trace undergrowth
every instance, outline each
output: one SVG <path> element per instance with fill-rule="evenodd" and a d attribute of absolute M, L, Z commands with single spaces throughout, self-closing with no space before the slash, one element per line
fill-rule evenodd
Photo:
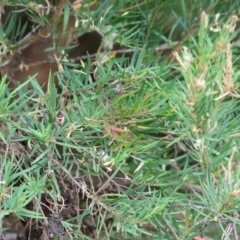
<path fill-rule="evenodd" d="M 71 16 L 75 20 L 74 37 L 89 31 L 95 31 L 102 36 L 102 43 L 95 54 L 69 59 L 68 52 L 74 45 L 53 45 L 55 57 L 46 61 L 57 63 L 58 70 L 49 74 L 44 90 L 36 75 L 28 76 L 26 80 L 12 88 L 8 87 L 11 73 L 8 67 L 23 42 L 27 46 L 37 38 L 24 39 L 22 30 L 13 19 L 5 20 L 0 33 L 1 49 L 0 120 L 1 127 L 0 138 L 0 213 L 2 236 L 6 229 L 17 223 L 18 235 L 26 239 L 35 231 L 38 237 L 45 240 L 59 235 L 61 239 L 238 239 L 240 223 L 238 209 L 240 189 L 239 148 L 239 79 L 237 45 L 237 12 L 233 12 L 234 3 L 228 13 L 223 13 L 225 1 L 213 1 L 207 9 L 204 1 L 193 1 L 178 1 L 170 6 L 168 1 L 122 1 L 117 3 L 110 1 L 91 2 L 81 1 L 56 3 L 47 1 L 40 3 L 20 1 L 4 1 L 2 7 L 17 5 L 16 13 L 21 10 L 27 13 L 32 22 L 39 23 L 37 27 L 56 37 L 50 29 L 61 26 L 61 34 L 69 35 L 68 22 Z M 57 224 L 59 231 L 50 229 L 51 222 Z M 121 47 L 114 49 L 116 42 Z M 55 11 L 54 6 L 63 12 Z M 35 228 L 36 223 L 42 230 Z M 178 34 L 183 30 L 184 36 Z"/>

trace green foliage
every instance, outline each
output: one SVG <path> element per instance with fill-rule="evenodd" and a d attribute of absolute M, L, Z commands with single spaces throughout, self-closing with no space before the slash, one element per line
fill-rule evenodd
<path fill-rule="evenodd" d="M 39 8 L 41 4 L 48 8 L 45 1 L 5 1 L 2 6 L 18 7 L 0 29 L 1 66 L 5 66 L 9 56 L 7 52 L 20 48 L 25 41 L 23 35 L 27 25 L 15 21 L 18 12 L 25 12 L 30 20 L 42 27 L 51 26 L 55 28 L 61 25 L 61 35 L 68 34 L 68 24 L 70 17 L 74 16 L 78 23 L 75 30 L 77 38 L 88 31 L 97 31 L 102 37 L 102 45 L 93 62 L 88 55 L 86 61 L 80 60 L 73 62 L 67 61 L 67 54 L 59 60 L 59 71 L 49 75 L 47 92 L 43 91 L 35 76 L 31 76 L 13 90 L 8 89 L 8 76 L 4 75 L 0 84 L 0 121 L 1 125 L 0 140 L 0 220 L 13 213 L 20 219 L 34 218 L 40 221 L 45 218 L 43 196 L 53 205 L 52 211 L 61 212 L 63 189 L 61 179 L 67 182 L 65 191 L 71 185 L 76 190 L 74 198 L 82 200 L 77 207 L 79 215 L 64 219 L 63 224 L 73 239 L 93 239 L 82 232 L 81 225 L 86 217 L 91 216 L 97 236 L 102 239 L 191 239 L 202 234 L 210 239 L 237 239 L 236 233 L 240 231 L 239 226 L 238 207 L 240 190 L 239 147 L 239 72 L 237 68 L 238 56 L 231 42 L 238 39 L 238 32 L 234 30 L 236 20 L 233 10 L 239 7 L 237 1 L 104 1 L 95 2 L 80 1 L 74 11 L 72 6 L 66 0 L 63 7 L 63 18 L 57 18 L 52 26 L 50 13 L 41 14 Z M 121 43 L 121 57 L 115 57 L 113 43 Z M 26 152 L 17 153 L 18 144 L 23 145 Z M 57 78 L 61 90 L 59 94 L 54 81 Z M 219 19 L 215 18 L 217 11 L 221 13 Z M 29 209 L 33 201 L 35 204 L 34 209 Z M 58 47 L 67 50 L 72 47 Z M 54 29 L 48 33 L 55 35 Z M 127 57 L 128 49 L 132 56 Z M 232 230 L 227 232 L 229 225 Z M 26 87 L 31 84 L 31 90 Z"/>

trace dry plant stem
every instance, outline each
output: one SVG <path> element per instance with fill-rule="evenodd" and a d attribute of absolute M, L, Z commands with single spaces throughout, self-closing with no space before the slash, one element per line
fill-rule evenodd
<path fill-rule="evenodd" d="M 189 184 L 185 184 L 181 187 L 181 191 L 182 190 L 189 192 L 193 192 L 194 191 L 198 193 L 202 193 L 201 187 L 197 185 Z"/>
<path fill-rule="evenodd" d="M 182 209 L 182 208 L 186 208 L 195 209 L 203 211 L 204 210 L 211 213 L 215 216 L 217 215 L 217 213 L 211 209 L 208 208 L 204 206 L 191 204 L 173 204 L 172 207 L 178 207 Z"/>
<path fill-rule="evenodd" d="M 163 220 L 166 224 L 174 236 L 176 240 L 178 239 L 178 235 L 177 235 L 175 230 L 169 223 L 167 219 L 163 216 Z"/>
<path fill-rule="evenodd" d="M 6 240 L 3 234 L 3 232 L 0 232 L 0 240 Z M 2 223 L 2 220 L 1 221 Z M 1 227 L 2 229 L 2 226 Z"/>
<path fill-rule="evenodd" d="M 233 231 L 233 235 L 235 239 L 235 240 L 239 240 L 237 231 L 237 227 L 235 222 L 232 222 Z M 239 218 L 239 214 L 236 212 L 235 211 L 232 215 L 234 216 L 232 217 Z"/>
<path fill-rule="evenodd" d="M 221 240 L 228 240 L 231 235 L 232 235 L 233 231 L 233 223 L 228 223 L 225 230 L 225 234 L 224 232 L 221 238 Z M 227 233 L 227 238 L 226 236 Z"/>
<path fill-rule="evenodd" d="M 236 240 L 240 239 L 238 238 L 237 227 L 235 222 L 231 222 L 229 223 L 228 223 L 226 227 L 225 232 L 228 233 L 228 236 L 233 236 L 235 240 Z M 239 218 L 239 214 L 237 212 L 233 212 L 235 213 L 232 213 L 232 216 L 238 219 Z M 221 240 L 225 240 L 225 239 L 227 240 L 226 235 L 225 237 L 224 233 Z"/>
<path fill-rule="evenodd" d="M 178 165 L 176 159 L 172 159 L 170 162 L 170 164 L 177 172 L 181 172 L 181 170 Z M 174 148 L 175 148 L 175 147 L 174 146 Z"/>
<path fill-rule="evenodd" d="M 235 239 L 235 240 L 239 240 L 236 226 L 236 223 L 232 223 L 233 231 L 233 235 Z"/>
<path fill-rule="evenodd" d="M 119 166 L 111 176 L 108 176 L 108 178 L 106 182 L 100 187 L 96 193 L 97 194 L 103 190 L 105 189 L 103 188 L 107 188 L 106 187 L 114 178 L 118 172 L 121 166 Z"/>
<path fill-rule="evenodd" d="M 59 161 L 55 159 L 53 159 L 53 161 L 57 166 L 61 166 L 61 168 L 67 175 L 76 186 L 78 186 L 87 197 L 87 198 L 91 199 L 102 207 L 109 212 L 110 211 L 108 207 L 104 204 L 100 202 L 97 198 L 98 197 L 93 196 L 90 192 L 88 192 L 86 188 L 85 188 L 80 184 L 76 181 L 69 171 L 64 167 L 63 167 Z"/>
<path fill-rule="evenodd" d="M 36 31 L 40 29 L 42 27 L 39 25 L 35 25 L 37 26 L 33 26 L 32 30 L 20 40 L 15 44 L 14 45 L 10 45 L 9 49 L 18 49 L 18 52 L 21 52 L 21 49 L 23 49 L 30 45 L 30 40 L 27 44 L 28 39 L 30 39 L 35 33 L 36 35 Z M 2 67 L 8 63 L 9 62 L 5 62 L 5 63 L 0 65 L 0 67 Z M 7 52 L 2 52 L 1 55 L 3 55 L 3 56 L 7 54 Z M 20 46 L 23 45 L 23 47 Z M 23 43 L 26 42 L 25 44 Z"/>
<path fill-rule="evenodd" d="M 118 193 L 120 194 L 122 193 L 123 195 L 124 191 L 123 192 L 122 188 L 127 188 L 131 185 L 132 181 L 130 180 L 129 179 L 127 185 L 125 184 L 124 186 L 124 181 L 127 179 L 119 179 L 121 182 L 121 184 L 116 182 L 117 178 L 114 178 L 112 181 L 112 182 L 116 187 L 118 189 Z M 108 178 L 109 178 L 109 175 L 103 171 L 104 175 Z"/>
<path fill-rule="evenodd" d="M 86 60 L 89 58 L 95 60 L 96 60 L 97 56 L 99 55 L 96 53 L 97 54 L 92 54 L 79 56 L 74 58 L 67 58 L 67 61 L 70 62 L 75 62 L 79 60 Z M 136 48 L 132 49 L 125 49 L 115 50 L 110 53 L 117 54 L 133 53 L 137 51 L 141 51 L 144 49 L 139 48 Z M 33 67 L 45 64 L 54 63 L 58 62 L 54 59 L 55 60 L 46 59 L 46 60 L 34 62 L 34 63 L 27 64 L 27 67 Z M 177 43 L 174 43 L 170 45 L 169 44 L 165 44 L 161 45 L 156 48 L 155 47 L 155 52 L 158 52 L 163 51 L 168 49 L 172 49 L 176 44 Z M 11 72 L 13 72 L 13 73 L 19 70 L 19 68 L 15 68 L 17 69 L 12 69 Z M 25 48 L 29 45 L 25 46 L 23 47 Z M 63 60 L 62 62 L 64 62 Z"/>

